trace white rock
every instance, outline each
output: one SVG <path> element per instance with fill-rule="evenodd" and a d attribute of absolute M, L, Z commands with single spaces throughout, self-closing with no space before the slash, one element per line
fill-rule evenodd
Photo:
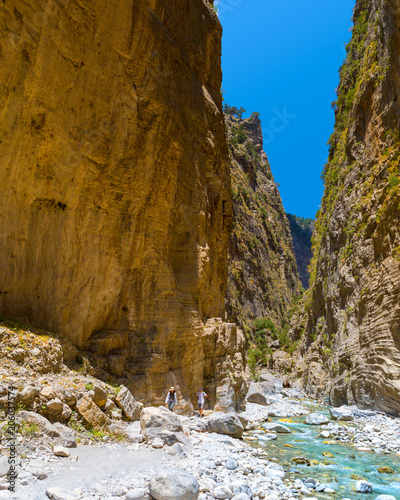
<path fill-rule="evenodd" d="M 363 480 L 358 480 L 355 486 L 355 488 L 357 492 L 366 493 L 371 493 L 373 488 L 371 483 L 368 482 Z"/>
<path fill-rule="evenodd" d="M 221 499 L 230 499 L 235 496 L 234 495 L 231 489 L 227 486 L 223 485 L 224 486 L 218 486 L 215 488 L 213 493 L 215 498 L 220 500 Z"/>
<path fill-rule="evenodd" d="M 329 423 L 329 419 L 326 416 L 319 413 L 311 413 L 305 418 L 305 423 L 309 425 L 320 425 L 324 424 Z"/>
<path fill-rule="evenodd" d="M 125 499 L 126 500 L 148 500 L 151 498 L 149 493 L 147 489 L 142 488 L 138 488 L 130 491 L 126 494 Z"/>
<path fill-rule="evenodd" d="M 191 474 L 181 469 L 170 467 L 163 467 L 150 481 L 149 486 L 149 490 L 152 497 L 157 500 L 197 500 L 199 493 L 199 485 L 196 478 Z"/>
<path fill-rule="evenodd" d="M 73 490 L 73 491 L 61 488 L 50 488 L 46 490 L 46 492 L 47 497 L 51 500 L 79 500 L 81 497 L 81 492 L 78 490 Z"/>

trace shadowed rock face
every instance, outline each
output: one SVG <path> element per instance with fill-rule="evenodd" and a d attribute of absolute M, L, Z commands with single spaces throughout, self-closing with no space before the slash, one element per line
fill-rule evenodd
<path fill-rule="evenodd" d="M 227 115 L 226 119 L 231 160 L 231 169 L 234 223 L 231 236 L 228 268 L 229 273 L 226 303 L 229 317 L 245 327 L 248 331 L 252 328 L 254 318 L 271 317 L 279 327 L 287 321 L 290 303 L 299 290 L 300 286 L 289 225 L 282 203 L 278 188 L 273 178 L 267 156 L 263 149 L 263 138 L 260 118 L 255 115 L 243 120 Z"/>
<path fill-rule="evenodd" d="M 128 373 L 137 391 L 152 389 L 161 392 L 166 386 L 182 380 L 193 393 L 207 375 L 212 380 L 217 367 L 204 370 L 203 326 L 208 318 L 223 316 L 226 281 L 226 258 L 231 218 L 229 164 L 221 106 L 220 25 L 208 2 L 201 0 L 58 0 L 53 2 L 12 0 L 2 4 L 0 15 L 0 226 L 0 309 L 8 315 L 25 317 L 46 328 L 65 333 L 77 346 L 93 349 L 97 345 L 104 356 L 103 368 L 124 379 Z"/>
<path fill-rule="evenodd" d="M 290 225 L 290 229 L 293 240 L 294 251 L 296 258 L 297 266 L 300 278 L 304 289 L 308 289 L 309 277 L 309 272 L 308 268 L 312 255 L 312 244 L 311 240 L 313 231 L 314 223 L 313 219 L 306 219 L 287 213 L 287 217 Z"/>
<path fill-rule="evenodd" d="M 306 388 L 313 393 L 329 392 L 333 404 L 355 403 L 397 414 L 400 408 L 400 254 L 399 207 L 400 111 L 399 107 L 400 81 L 400 1 L 359 0 L 355 10 L 355 24 L 346 62 L 342 69 L 337 101 L 335 131 L 330 140 L 331 148 L 329 160 L 324 172 L 325 192 L 316 225 L 314 259 L 311 270 L 310 290 L 302 313 L 298 319 L 293 331 L 294 336 L 300 336 L 302 329 L 306 332 L 296 369 Z"/>

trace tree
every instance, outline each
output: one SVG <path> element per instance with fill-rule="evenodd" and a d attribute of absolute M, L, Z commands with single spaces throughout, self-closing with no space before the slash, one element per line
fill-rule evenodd
<path fill-rule="evenodd" d="M 244 113 L 246 113 L 246 110 L 242 107 L 238 110 L 237 110 L 236 114 L 239 119 L 242 119 Z"/>

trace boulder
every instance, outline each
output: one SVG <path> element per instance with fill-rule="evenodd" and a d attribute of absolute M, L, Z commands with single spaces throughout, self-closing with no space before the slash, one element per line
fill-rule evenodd
<path fill-rule="evenodd" d="M 79 413 L 86 421 L 90 425 L 97 430 L 104 431 L 108 431 L 111 421 L 89 397 L 86 395 L 78 401 L 76 406 Z"/>
<path fill-rule="evenodd" d="M 60 437 L 60 433 L 55 426 L 50 423 L 48 419 L 37 413 L 23 410 L 24 411 L 20 411 L 18 415 L 28 424 L 33 425 L 37 425 L 40 431 L 52 437 Z"/>
<path fill-rule="evenodd" d="M 53 399 L 56 397 L 56 393 L 54 388 L 50 386 L 45 386 L 40 392 L 40 394 L 43 398 L 48 399 Z"/>
<path fill-rule="evenodd" d="M 249 389 L 246 396 L 246 400 L 251 403 L 256 403 L 262 405 L 266 405 L 270 404 L 269 396 L 276 394 L 277 391 L 275 386 L 275 382 L 271 381 L 264 382 L 250 382 Z"/>
<path fill-rule="evenodd" d="M 73 490 L 73 491 L 61 488 L 53 487 L 55 488 L 47 488 L 46 493 L 47 497 L 51 500 L 79 500 L 81 497 L 81 492 L 78 490 Z"/>
<path fill-rule="evenodd" d="M 396 498 L 395 497 L 391 495 L 382 494 L 380 495 L 379 496 L 374 499 L 376 500 L 396 500 Z"/>
<path fill-rule="evenodd" d="M 288 434 L 286 433 L 291 433 L 291 430 L 287 427 L 279 423 L 275 422 L 267 422 L 263 424 L 262 423 L 262 428 L 269 432 L 283 433 Z"/>
<path fill-rule="evenodd" d="M 373 490 L 372 484 L 367 481 L 361 480 L 360 480 L 356 482 L 355 489 L 357 492 L 364 493 L 372 493 L 372 488 Z"/>
<path fill-rule="evenodd" d="M 141 411 L 143 407 L 143 405 L 135 400 L 131 393 L 126 387 L 122 386 L 122 387 L 118 394 L 116 398 L 116 404 L 121 408 L 124 415 L 127 419 L 131 421 L 135 421 L 139 420 Z"/>
<path fill-rule="evenodd" d="M 162 439 L 165 444 L 171 445 L 177 442 L 188 444 L 188 440 L 183 432 L 183 428 L 179 417 L 164 407 L 148 407 L 141 412 L 140 419 L 140 423 L 144 437 L 146 441 L 152 441 L 156 438 Z"/>
<path fill-rule="evenodd" d="M 166 467 L 161 470 L 150 480 L 149 489 L 151 496 L 156 500 L 197 500 L 199 493 L 199 485 L 197 479 L 191 474 L 178 468 Z"/>
<path fill-rule="evenodd" d="M 214 432 L 219 434 L 228 435 L 237 438 L 241 438 L 244 431 L 243 426 L 239 418 L 236 413 L 231 413 L 227 414 L 214 414 L 208 419 L 207 426 L 207 432 Z"/>
<path fill-rule="evenodd" d="M 70 453 L 68 449 L 62 446 L 58 445 L 56 445 L 55 447 L 54 445 L 53 451 L 54 455 L 60 457 L 69 457 Z"/>
<path fill-rule="evenodd" d="M 352 409 L 346 406 L 341 406 L 343 407 L 329 408 L 329 410 L 330 414 L 333 420 L 346 421 L 353 421 L 354 417 Z"/>
<path fill-rule="evenodd" d="M 33 386 L 28 385 L 19 393 L 18 398 L 20 402 L 26 406 L 29 406 L 39 394 L 39 389 Z"/>
<path fill-rule="evenodd" d="M 59 398 L 55 398 L 48 401 L 47 400 L 46 406 L 48 410 L 52 413 L 57 414 L 61 414 L 63 411 L 63 403 Z"/>
<path fill-rule="evenodd" d="M 107 392 L 102 388 L 96 385 L 95 385 L 92 390 L 89 391 L 88 395 L 96 405 L 100 407 L 102 409 L 104 409 L 106 403 L 108 398 Z"/>
<path fill-rule="evenodd" d="M 309 425 L 321 425 L 329 423 L 330 421 L 325 415 L 318 413 L 311 413 L 305 418 L 305 423 Z"/>
<path fill-rule="evenodd" d="M 396 473 L 391 467 L 387 466 L 382 466 L 378 467 L 378 472 L 382 474 L 394 474 Z"/>
<path fill-rule="evenodd" d="M 128 492 L 125 497 L 125 500 L 148 500 L 151 498 L 149 493 L 147 489 L 141 488 L 137 488 Z"/>
<path fill-rule="evenodd" d="M 76 438 L 74 432 L 68 427 L 58 422 L 57 421 L 54 425 L 55 428 L 60 432 L 60 436 L 57 440 L 57 444 L 59 444 L 67 448 L 76 448 L 77 446 Z"/>

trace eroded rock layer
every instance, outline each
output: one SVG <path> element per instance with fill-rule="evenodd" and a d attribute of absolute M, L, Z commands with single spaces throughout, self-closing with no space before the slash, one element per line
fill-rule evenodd
<path fill-rule="evenodd" d="M 0 15 L 0 310 L 8 315 L 23 317 L 54 331 L 63 332 L 78 346 L 93 350 L 101 337 L 102 367 L 129 383 L 136 395 L 154 399 L 170 384 L 184 384 L 187 396 L 208 377 L 211 382 L 221 369 L 202 331 L 208 318 L 223 317 L 226 280 L 226 258 L 231 218 L 229 164 L 221 106 L 220 23 L 206 0 L 56 0 L 52 1 L 10 0 L 2 3 Z"/>
<path fill-rule="evenodd" d="M 335 130 L 330 140 L 331 148 L 328 162 L 324 171 L 325 191 L 316 226 L 314 257 L 311 273 L 310 290 L 294 331 L 296 338 L 305 333 L 296 373 L 301 377 L 306 388 L 314 393 L 328 392 L 334 405 L 346 402 L 375 407 L 393 414 L 400 410 L 400 235 L 399 227 L 400 179 L 399 165 L 400 151 L 400 99 L 400 2 L 396 0 L 359 0 L 355 7 L 353 36 L 347 48 L 348 57 L 340 72 Z"/>
<path fill-rule="evenodd" d="M 229 276 L 226 303 L 230 318 L 242 325 L 249 334 L 253 327 L 253 320 L 270 317 L 279 328 L 288 320 L 289 307 L 293 298 L 299 291 L 300 286 L 289 225 L 282 203 L 278 188 L 273 178 L 267 156 L 263 149 L 263 139 L 260 119 L 256 113 L 249 118 L 241 120 L 230 115 L 226 115 L 230 153 L 234 220 L 229 253 Z"/>

